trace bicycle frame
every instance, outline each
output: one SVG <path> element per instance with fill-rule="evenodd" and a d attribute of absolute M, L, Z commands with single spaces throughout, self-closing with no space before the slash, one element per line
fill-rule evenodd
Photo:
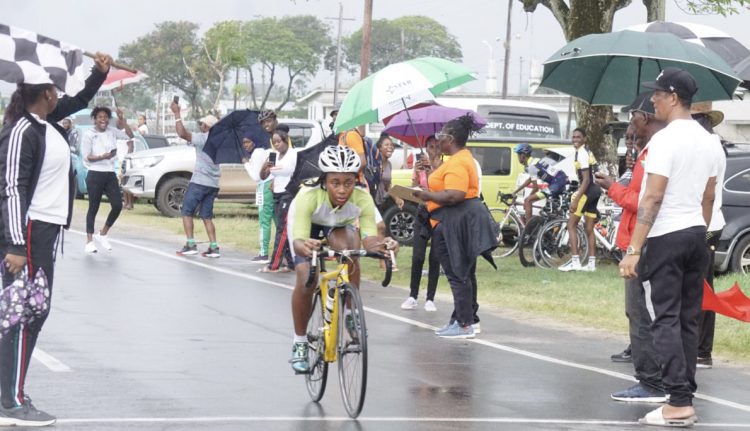
<path fill-rule="evenodd" d="M 337 358 L 338 326 L 340 307 L 340 286 L 349 283 L 348 267 L 346 263 L 338 263 L 335 270 L 320 273 L 319 287 L 321 292 L 321 301 L 322 312 L 325 313 L 326 301 L 328 294 L 329 287 L 334 287 L 334 292 L 333 309 L 331 313 L 330 322 L 325 324 L 323 331 L 325 343 L 325 349 L 323 357 L 326 362 L 335 362 Z"/>

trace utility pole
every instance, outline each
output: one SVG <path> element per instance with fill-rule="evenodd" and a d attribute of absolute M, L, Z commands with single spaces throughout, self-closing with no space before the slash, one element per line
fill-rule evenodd
<path fill-rule="evenodd" d="M 502 97 L 505 98 L 507 97 L 507 89 L 509 70 L 510 61 L 511 41 L 511 17 L 512 5 L 514 0 L 509 0 L 508 7 L 507 21 L 506 38 L 504 45 L 505 50 L 504 69 L 503 76 L 502 93 Z"/>
<path fill-rule="evenodd" d="M 369 74 L 369 69 L 371 45 L 372 16 L 373 8 L 373 0 L 365 0 L 364 17 L 362 31 L 363 29 L 363 36 L 361 54 L 361 60 L 360 64 L 361 68 L 360 79 L 366 78 Z"/>
<path fill-rule="evenodd" d="M 233 109 L 233 110 L 237 110 L 238 93 L 239 73 L 239 67 L 236 67 L 235 72 L 235 84 L 233 94 L 234 92 Z"/>
<path fill-rule="evenodd" d="M 325 19 L 338 20 L 337 38 L 337 42 L 336 63 L 334 74 L 334 83 L 333 104 L 334 108 L 338 102 L 338 90 L 339 74 L 341 59 L 341 37 L 343 21 L 345 20 L 350 21 L 354 21 L 354 18 L 343 18 L 343 7 L 342 3 L 339 3 L 339 14 L 337 18 L 328 17 Z"/>

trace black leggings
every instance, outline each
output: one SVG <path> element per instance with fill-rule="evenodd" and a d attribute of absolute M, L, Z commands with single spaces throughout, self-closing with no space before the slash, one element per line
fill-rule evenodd
<path fill-rule="evenodd" d="M 410 281 L 410 297 L 417 299 L 422 276 L 422 272 L 427 252 L 427 245 L 433 232 L 429 220 L 429 215 L 423 205 L 418 208 L 418 213 L 415 223 L 411 274 Z M 431 247 L 428 257 L 428 279 L 426 299 L 430 301 L 434 300 L 439 278 L 440 264 L 434 251 L 434 247 Z"/>
<path fill-rule="evenodd" d="M 119 216 L 122 209 L 122 196 L 115 172 L 109 172 L 89 171 L 86 178 L 86 183 L 88 191 L 89 202 L 89 206 L 86 219 L 86 231 L 89 235 L 94 233 L 95 220 L 100 206 L 102 195 L 106 194 L 111 206 L 105 225 L 111 228 Z"/>
<path fill-rule="evenodd" d="M 287 213 L 293 197 L 290 193 L 273 193 L 274 207 L 274 215 L 276 218 L 276 232 L 274 246 L 269 267 L 272 270 L 277 270 L 281 267 L 282 260 L 286 260 L 286 266 L 290 269 L 294 269 L 294 263 L 290 249 L 290 243 L 287 234 Z"/>
<path fill-rule="evenodd" d="M 7 329 L 0 340 L 0 388 L 3 407 L 8 408 L 22 405 L 24 401 L 24 388 L 29 365 L 38 336 L 48 315 L 48 312 L 28 324 L 19 323 Z M 28 221 L 27 226 L 27 264 L 34 275 L 41 268 L 46 275 L 50 291 L 52 292 L 54 272 L 54 249 L 61 226 L 39 221 Z M 3 279 L 3 287 L 11 284 L 15 277 L 7 271 Z"/>

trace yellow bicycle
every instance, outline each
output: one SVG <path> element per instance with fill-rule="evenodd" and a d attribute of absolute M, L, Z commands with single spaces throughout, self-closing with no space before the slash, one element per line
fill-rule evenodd
<path fill-rule="evenodd" d="M 317 402 L 322 399 L 326 386 L 329 363 L 338 361 L 339 384 L 345 409 L 350 417 L 356 418 L 362 410 L 365 398 L 367 378 L 367 334 L 363 304 L 357 287 L 352 285 L 349 280 L 348 264 L 355 255 L 386 260 L 386 274 L 382 284 L 384 288 L 389 284 L 391 277 L 391 260 L 387 259 L 384 254 L 365 250 L 340 250 L 322 249 L 313 253 L 307 287 L 314 285 L 316 273 L 320 270 L 320 280 L 313 295 L 311 313 L 308 323 L 307 335 L 309 346 L 310 372 L 305 376 L 307 389 L 313 401 Z M 337 265 L 334 270 L 326 272 L 324 262 L 325 256 L 336 259 Z"/>

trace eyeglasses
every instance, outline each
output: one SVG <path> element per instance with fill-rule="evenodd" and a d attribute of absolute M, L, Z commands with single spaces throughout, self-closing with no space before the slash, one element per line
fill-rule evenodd
<path fill-rule="evenodd" d="M 446 133 L 438 132 L 440 133 L 436 133 L 435 136 L 437 140 L 441 140 L 451 138 L 453 138 L 453 136 L 447 133 Z"/>

